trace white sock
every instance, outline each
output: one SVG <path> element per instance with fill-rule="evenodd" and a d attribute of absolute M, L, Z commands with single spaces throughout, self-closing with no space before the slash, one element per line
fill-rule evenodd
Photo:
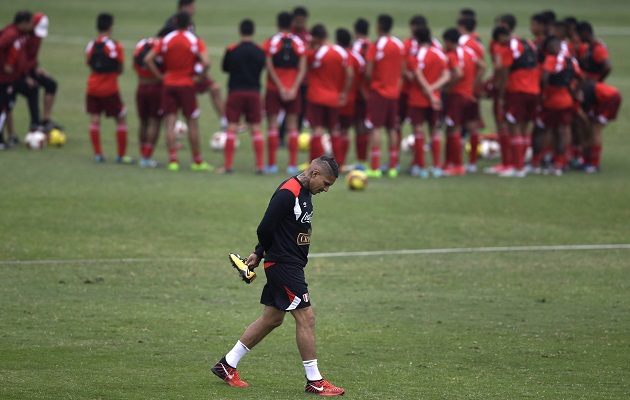
<path fill-rule="evenodd" d="M 317 360 L 318 359 L 314 359 L 314 360 L 303 361 L 303 364 L 305 368 L 307 380 L 311 381 L 315 381 L 323 379 L 318 369 Z"/>
<path fill-rule="evenodd" d="M 228 123 L 227 118 L 225 117 L 221 117 L 220 120 L 221 126 L 223 126 L 227 127 Z"/>
<path fill-rule="evenodd" d="M 226 361 L 231 367 L 236 368 L 238 363 L 242 357 L 250 351 L 243 343 L 242 344 L 239 339 L 231 351 L 227 353 L 225 357 Z"/>

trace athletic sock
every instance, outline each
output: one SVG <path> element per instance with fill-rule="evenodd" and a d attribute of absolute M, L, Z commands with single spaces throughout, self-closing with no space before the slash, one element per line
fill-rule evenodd
<path fill-rule="evenodd" d="M 347 131 L 341 133 L 341 154 L 339 160 L 337 160 L 339 165 L 342 166 L 346 164 L 346 160 L 350 145 L 350 138 Z"/>
<path fill-rule="evenodd" d="M 445 167 L 449 167 L 453 165 L 454 165 L 453 144 L 453 135 L 451 134 L 447 134 L 446 138 L 445 161 Z"/>
<path fill-rule="evenodd" d="M 593 166 L 600 168 L 600 160 L 602 149 L 602 145 L 592 145 L 589 150 L 590 155 L 589 159 L 590 159 L 589 163 Z"/>
<path fill-rule="evenodd" d="M 439 133 L 438 133 L 431 135 L 431 149 L 432 155 L 433 167 L 439 167 L 441 162 L 441 138 Z"/>
<path fill-rule="evenodd" d="M 380 164 L 381 152 L 380 146 L 376 145 L 378 146 L 372 146 L 371 151 L 371 168 L 372 170 L 376 170 L 380 168 Z"/>
<path fill-rule="evenodd" d="M 173 162 L 177 163 L 178 161 L 178 156 L 176 147 L 168 150 L 169 154 L 169 162 Z"/>
<path fill-rule="evenodd" d="M 306 372 L 306 376 L 307 380 L 312 381 L 317 381 L 323 379 L 323 378 L 318 369 L 317 360 L 318 359 L 314 359 L 314 360 L 303 361 L 303 364 Z"/>
<path fill-rule="evenodd" d="M 462 150 L 462 142 L 460 133 L 455 133 L 452 137 L 452 161 L 455 167 L 461 167 L 463 164 L 462 157 L 463 159 Z"/>
<path fill-rule="evenodd" d="M 276 166 L 276 158 L 277 150 L 279 146 L 279 133 L 278 129 L 269 129 L 267 139 L 268 161 L 268 166 Z"/>
<path fill-rule="evenodd" d="M 298 130 L 294 129 L 289 131 L 288 149 L 289 151 L 289 161 L 288 165 L 294 167 L 297 165 L 298 149 L 298 137 L 299 135 Z"/>
<path fill-rule="evenodd" d="M 335 158 L 339 165 L 343 165 L 340 161 L 342 157 L 342 139 L 341 134 L 336 132 L 331 135 L 332 148 L 333 152 L 333 157 Z"/>
<path fill-rule="evenodd" d="M 202 164 L 203 163 L 203 159 L 202 158 L 201 153 L 197 153 L 193 152 L 192 154 L 193 162 L 198 165 Z"/>
<path fill-rule="evenodd" d="M 357 134 L 355 138 L 356 152 L 357 160 L 360 162 L 366 162 L 367 160 L 368 138 L 368 134 Z"/>
<path fill-rule="evenodd" d="M 469 160 L 469 164 L 473 165 L 477 163 L 478 148 L 479 146 L 480 140 L 480 136 L 477 130 L 475 129 L 471 131 L 470 132 L 470 145 Z"/>
<path fill-rule="evenodd" d="M 512 164 L 511 149 L 511 141 L 509 133 L 506 129 L 501 129 L 498 134 L 499 134 L 499 140 L 501 156 L 501 165 L 508 166 Z"/>
<path fill-rule="evenodd" d="M 318 134 L 313 133 L 311 137 L 310 146 L 310 161 L 314 160 L 314 159 L 324 155 L 324 151 L 322 141 L 322 136 Z"/>
<path fill-rule="evenodd" d="M 232 169 L 235 150 L 236 132 L 228 130 L 226 133 L 226 141 L 224 149 L 224 168 L 227 170 Z"/>
<path fill-rule="evenodd" d="M 228 365 L 232 367 L 232 368 L 236 368 L 238 363 L 243 356 L 247 354 L 250 350 L 239 340 L 235 345 L 232 350 L 225 355 L 225 359 Z"/>
<path fill-rule="evenodd" d="M 416 165 L 424 169 L 426 165 L 424 151 L 424 131 L 417 131 L 414 135 L 414 160 L 412 165 Z"/>
<path fill-rule="evenodd" d="M 394 148 L 389 150 L 389 163 L 388 168 L 390 169 L 394 169 L 398 167 L 399 152 L 398 148 Z"/>
<path fill-rule="evenodd" d="M 253 139 L 252 143 L 255 153 L 256 167 L 258 170 L 262 170 L 264 165 L 264 139 L 262 133 L 259 131 L 253 133 Z"/>
<path fill-rule="evenodd" d="M 128 133 L 126 124 L 118 124 L 116 130 L 117 145 L 118 151 L 118 156 L 121 157 L 125 155 L 126 154 L 127 140 L 127 133 Z"/>
<path fill-rule="evenodd" d="M 514 135 L 511 139 L 511 150 L 512 164 L 515 169 L 519 171 L 523 169 L 524 165 L 524 154 L 522 153 L 523 141 L 523 137 L 520 135 Z"/>
<path fill-rule="evenodd" d="M 97 124 L 91 124 L 90 127 L 89 131 L 92 144 L 94 153 L 96 155 L 102 155 L 102 151 L 100 141 L 100 132 L 99 125 Z"/>
<path fill-rule="evenodd" d="M 141 153 L 142 157 L 146 159 L 151 158 L 152 155 L 154 150 L 154 146 L 150 143 L 143 143 L 141 147 Z"/>

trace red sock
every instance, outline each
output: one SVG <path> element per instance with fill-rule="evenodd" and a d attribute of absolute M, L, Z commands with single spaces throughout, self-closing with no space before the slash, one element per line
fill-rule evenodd
<path fill-rule="evenodd" d="M 310 147 L 310 161 L 314 160 L 314 159 L 322 156 L 325 154 L 324 152 L 321 135 L 313 133 L 311 136 Z"/>
<path fill-rule="evenodd" d="M 566 164 L 566 158 L 565 154 L 556 154 L 555 156 L 554 154 L 553 165 L 554 169 L 564 169 L 564 168 Z"/>
<path fill-rule="evenodd" d="M 521 153 L 522 145 L 522 136 L 518 135 L 511 136 L 510 146 L 512 154 L 511 153 L 513 167 L 520 171 L 523 169 L 523 160 L 521 156 L 522 152 Z"/>
<path fill-rule="evenodd" d="M 299 135 L 298 130 L 290 130 L 289 133 L 288 147 L 289 153 L 289 166 L 295 167 L 297 165 L 298 147 L 298 137 Z"/>
<path fill-rule="evenodd" d="M 257 169 L 262 170 L 264 163 L 263 157 L 264 159 L 264 139 L 262 134 L 259 130 L 258 132 L 253 132 L 253 139 L 252 143 L 255 154 L 256 166 Z M 275 158 L 274 161 L 275 163 Z"/>
<path fill-rule="evenodd" d="M 89 131 L 92 144 L 94 153 L 96 155 L 102 155 L 102 151 L 100 143 L 100 132 L 99 125 L 97 124 L 91 124 L 90 127 Z"/>
<path fill-rule="evenodd" d="M 424 148 L 424 144 L 425 140 L 423 131 L 416 131 L 414 134 L 414 160 L 412 165 L 416 165 L 424 169 L 426 165 L 425 159 Z"/>
<path fill-rule="evenodd" d="M 394 149 L 390 149 L 389 154 L 389 166 L 388 164 L 389 169 L 394 169 L 398 167 L 399 152 L 398 148 L 392 148 Z"/>
<path fill-rule="evenodd" d="M 445 154 L 445 163 L 444 167 L 446 168 L 451 166 L 454 164 L 453 149 L 453 135 L 448 135 L 448 133 L 446 137 Z"/>
<path fill-rule="evenodd" d="M 473 165 L 476 164 L 477 160 L 479 143 L 480 143 L 480 136 L 476 129 L 471 131 L 470 132 L 470 145 L 469 160 L 469 164 Z"/>
<path fill-rule="evenodd" d="M 432 155 L 433 167 L 439 167 L 441 162 L 441 138 L 439 133 L 435 134 L 433 134 L 431 138 L 431 149 Z"/>
<path fill-rule="evenodd" d="M 366 162 L 367 160 L 368 138 L 368 134 L 357 134 L 355 138 L 356 152 L 358 162 Z"/>
<path fill-rule="evenodd" d="M 201 153 L 199 153 L 193 152 L 192 155 L 193 162 L 198 165 L 203 163 L 203 159 L 202 158 Z"/>
<path fill-rule="evenodd" d="M 177 149 L 175 148 L 171 149 L 169 149 L 169 162 L 178 162 L 178 160 Z"/>
<path fill-rule="evenodd" d="M 333 156 L 337 161 L 339 165 L 343 165 L 340 161 L 342 157 L 341 152 L 342 154 L 342 138 L 340 134 L 341 133 L 333 133 L 331 136 L 332 148 L 333 152 Z"/>
<path fill-rule="evenodd" d="M 602 149 L 602 145 L 592 145 L 590 148 L 590 160 L 589 164 L 596 167 L 600 168 L 600 160 Z"/>
<path fill-rule="evenodd" d="M 279 136 L 278 129 L 269 129 L 267 138 L 268 160 L 268 166 L 276 166 L 276 157 L 277 151 L 279 144 Z"/>
<path fill-rule="evenodd" d="M 126 154 L 127 140 L 127 133 L 128 133 L 126 124 L 120 124 L 118 125 L 117 126 L 116 133 L 118 152 L 118 156 L 122 157 Z"/>
<path fill-rule="evenodd" d="M 527 150 L 531 145 L 531 135 L 521 135 L 520 154 L 520 158 L 521 156 L 520 162 L 524 167 Z"/>
<path fill-rule="evenodd" d="M 571 151 L 571 156 L 576 159 L 580 159 L 582 156 L 582 150 L 581 146 L 577 145 L 572 145 L 571 147 L 570 145 Z"/>
<path fill-rule="evenodd" d="M 151 158 L 154 148 L 152 144 L 148 143 L 143 143 L 141 146 L 141 156 L 144 158 Z"/>
<path fill-rule="evenodd" d="M 457 133 L 452 136 L 452 149 L 453 163 L 455 167 L 461 167 L 463 164 L 462 146 L 461 135 L 460 133 Z"/>
<path fill-rule="evenodd" d="M 531 166 L 534 168 L 536 168 L 540 167 L 544 155 L 542 154 L 544 153 L 540 153 L 536 154 L 533 154 L 531 162 Z"/>
<path fill-rule="evenodd" d="M 350 145 L 350 138 L 347 132 L 348 131 L 341 133 L 341 156 L 339 160 L 338 161 L 339 165 L 342 166 L 346 164 L 346 160 L 348 152 Z"/>
<path fill-rule="evenodd" d="M 499 140 L 501 156 L 501 164 L 505 166 L 509 166 L 512 164 L 511 149 L 511 138 L 507 129 L 501 129 L 499 132 Z"/>
<path fill-rule="evenodd" d="M 380 164 L 381 152 L 380 146 L 376 145 L 378 146 L 372 146 L 371 151 L 371 169 L 373 170 L 377 170 L 380 168 Z"/>
<path fill-rule="evenodd" d="M 229 170 L 233 168 L 233 161 L 235 150 L 236 132 L 228 130 L 226 133 L 226 140 L 224 150 L 224 169 Z"/>

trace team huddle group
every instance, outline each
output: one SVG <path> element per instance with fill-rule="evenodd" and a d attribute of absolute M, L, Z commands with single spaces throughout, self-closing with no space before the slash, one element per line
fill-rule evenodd
<path fill-rule="evenodd" d="M 365 167 L 368 177 L 397 176 L 400 169 L 401 126 L 410 122 L 414 138 L 413 159 L 407 171 L 417 177 L 464 175 L 476 172 L 481 127 L 480 100 L 491 98 L 501 157 L 500 163 L 483 171 L 506 177 L 524 177 L 528 173 L 552 173 L 559 176 L 570 167 L 588 172 L 599 172 L 603 127 L 616 117 L 622 99 L 618 90 L 604 82 L 612 69 L 606 45 L 595 37 L 591 24 L 568 17 L 559 21 L 553 11 L 539 12 L 530 18 L 531 40 L 515 36 L 516 19 L 511 13 L 497 16 L 489 45 L 490 67 L 484 62 L 486 49 L 476 31 L 475 10 L 461 9 L 454 27 L 445 30 L 439 39 L 432 35 L 426 18 L 418 14 L 409 20 L 410 37 L 402 41 L 390 34 L 394 19 L 385 13 L 376 19 L 376 41 L 368 40 L 370 23 L 361 17 L 354 23 L 354 32 L 341 28 L 332 35 L 322 23 L 307 29 L 308 11 L 303 7 L 276 15 L 277 33 L 260 45 L 254 43 L 255 23 L 247 18 L 240 23 L 240 42 L 227 47 L 220 67 L 229 75 L 227 100 L 223 101 L 219 85 L 209 77 L 210 62 L 204 41 L 195 34 L 193 19 L 195 0 L 179 0 L 179 10 L 153 38 L 142 39 L 135 48 L 133 62 L 138 78 L 136 101 L 140 125 L 140 167 L 157 167 L 157 163 L 152 157 L 161 122 L 165 121 L 170 170 L 179 170 L 176 124 L 179 110 L 186 120 L 193 161 L 190 168 L 203 171 L 215 169 L 202 159 L 199 137 L 197 94 L 208 92 L 225 131 L 224 164 L 217 172 L 231 173 L 238 133 L 242 116 L 251 130 L 256 173 L 277 173 L 276 153 L 283 143 L 289 151 L 287 173 L 298 173 L 298 136 L 303 124 L 311 126 L 309 161 L 325 154 L 322 139 L 329 132 L 333 156 L 341 166 L 347 165 L 351 139 L 349 132 L 353 128 L 356 163 Z M 90 130 L 95 162 L 105 161 L 100 144 L 100 115 L 117 119 L 118 163 L 135 163 L 126 153 L 127 139 L 126 111 L 119 93 L 117 77 L 122 71 L 124 58 L 122 45 L 111 38 L 114 16 L 101 13 L 97 18 L 98 37 L 85 50 L 91 71 L 87 87 L 86 107 L 91 119 Z M 383 165 L 381 148 L 383 132 L 387 137 L 388 157 Z M 264 68 L 267 76 L 264 97 L 260 81 Z M 267 117 L 266 144 L 262 126 L 263 115 Z M 463 140 L 469 140 L 467 160 Z M 526 149 L 532 148 L 531 158 L 526 160 Z M 424 153 L 430 148 L 431 164 Z"/>

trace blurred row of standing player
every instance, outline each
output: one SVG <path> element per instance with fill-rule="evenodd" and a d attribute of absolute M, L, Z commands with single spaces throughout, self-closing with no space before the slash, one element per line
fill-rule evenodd
<path fill-rule="evenodd" d="M 47 16 L 42 13 L 33 13 L 25 9 L 16 13 L 12 22 L 0 30 L 0 151 L 19 144 L 20 140 L 15 129 L 12 112 L 16 103 L 16 96 L 20 94 L 26 98 L 30 116 L 29 131 L 35 131 L 50 132 L 53 128 L 61 129 L 62 127 L 51 119 L 53 107 L 57 90 L 57 82 L 40 64 L 38 58 L 40 48 L 43 40 L 48 34 L 49 21 Z M 40 113 L 40 91 L 43 87 L 44 94 Z M 8 132 L 6 139 L 4 134 L 5 126 Z"/>
<path fill-rule="evenodd" d="M 348 30 L 336 30 L 336 44 L 331 43 L 326 27 L 320 23 L 306 31 L 306 9 L 298 8 L 295 13 L 281 12 L 277 17 L 278 33 L 258 47 L 253 42 L 254 22 L 246 19 L 240 24 L 241 42 L 227 47 L 221 68 L 230 75 L 227 104 L 215 108 L 228 122 L 222 172 L 232 172 L 237 128 L 242 114 L 252 129 L 256 173 L 277 173 L 276 155 L 280 142 L 278 115 L 283 114 L 287 133 L 288 173 L 297 173 L 297 142 L 300 115 L 305 114 L 312 128 L 310 160 L 323 154 L 322 135 L 326 129 L 331 133 L 333 153 L 341 165 L 345 164 L 350 142 L 348 131 L 354 125 L 357 162 L 368 166 L 368 176 L 398 176 L 401 124 L 410 120 L 415 137 L 414 158 L 409 170 L 412 175 L 421 177 L 465 174 L 475 172 L 480 123 L 479 102 L 484 95 L 494 99 L 494 110 L 502 157 L 501 164 L 486 171 L 504 176 L 521 177 L 526 175 L 525 150 L 532 143 L 534 154 L 530 166 L 532 172 L 538 172 L 551 144 L 553 148 L 553 172 L 558 175 L 566 168 L 568 140 L 582 146 L 586 172 L 598 171 L 602 127 L 616 115 L 620 101 L 619 91 L 601 82 L 611 69 L 604 44 L 594 38 L 590 24 L 584 22 L 577 25 L 579 43 L 571 43 L 580 62 L 572 58 L 563 28 L 571 23 L 547 21 L 544 38 L 536 45 L 512 34 L 517 20 L 510 14 L 499 16 L 490 47 L 493 69 L 492 77 L 484 83 L 484 47 L 475 31 L 476 19 L 472 9 L 461 10 L 456 27 L 447 29 L 442 36 L 444 45 L 432 37 L 425 17 L 418 15 L 410 20 L 412 36 L 402 41 L 390 35 L 394 20 L 388 15 L 379 16 L 377 22 L 377 41 L 367 40 L 369 23 L 361 18 L 356 22 L 354 44 Z M 145 39 L 137 45 L 134 61 L 140 82 L 137 101 L 141 122 L 142 166 L 156 166 L 151 157 L 161 117 L 166 119 L 170 169 L 179 169 L 173 130 L 177 109 L 181 108 L 189 123 L 194 169 L 208 170 L 212 168 L 201 160 L 196 120 L 198 110 L 192 87 L 203 85 L 217 87 L 207 77 L 209 62 L 203 41 L 193 34 L 194 1 L 181 0 L 179 12 L 155 38 Z M 389 161 L 381 167 L 381 129 L 388 138 Z M 468 165 L 463 164 L 462 129 L 471 138 Z M 428 132 L 433 165 L 427 169 L 425 158 L 425 123 Z M 264 67 L 268 69 L 263 108 L 260 96 L 260 75 Z M 267 162 L 264 161 L 263 109 L 267 116 Z M 445 156 L 442 161 L 442 125 L 445 131 Z M 540 19 L 538 14 L 532 18 L 532 32 Z M 538 122 L 532 134 L 528 125 L 534 119 Z M 213 98 L 221 105 L 220 93 L 215 89 Z M 566 130 L 568 120 L 578 128 Z M 580 66 L 588 72 L 582 75 Z"/>

